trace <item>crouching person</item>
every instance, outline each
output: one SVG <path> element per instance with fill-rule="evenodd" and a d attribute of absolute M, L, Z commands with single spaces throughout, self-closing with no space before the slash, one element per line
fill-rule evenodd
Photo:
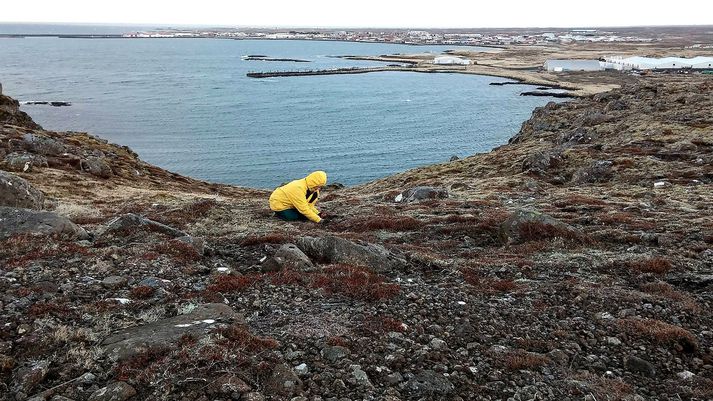
<path fill-rule="evenodd" d="M 319 191 L 327 184 L 327 174 L 323 171 L 316 171 L 311 173 L 306 177 L 301 179 L 295 180 L 274 190 L 269 199 L 270 208 L 278 218 L 288 221 L 304 221 L 308 220 L 319 223 L 323 220 L 320 211 L 316 208 L 316 204 L 319 197 Z"/>

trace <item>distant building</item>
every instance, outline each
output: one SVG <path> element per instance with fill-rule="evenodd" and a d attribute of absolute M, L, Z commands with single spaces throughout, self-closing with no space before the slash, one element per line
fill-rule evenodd
<path fill-rule="evenodd" d="M 606 58 L 606 64 L 621 65 L 623 69 L 627 70 L 631 69 L 640 70 L 655 70 L 678 69 L 704 69 L 713 68 L 713 57 L 708 57 L 700 56 L 692 58 L 669 57 L 661 58 L 637 57 L 612 57 Z"/>
<path fill-rule="evenodd" d="M 467 65 L 472 64 L 470 60 L 459 57 L 447 55 L 438 56 L 433 59 L 433 64 L 442 65 Z"/>
<path fill-rule="evenodd" d="M 598 60 L 561 60 L 553 59 L 551 60 L 547 60 L 544 64 L 544 68 L 548 71 L 553 72 L 576 71 L 600 71 L 604 69 Z"/>

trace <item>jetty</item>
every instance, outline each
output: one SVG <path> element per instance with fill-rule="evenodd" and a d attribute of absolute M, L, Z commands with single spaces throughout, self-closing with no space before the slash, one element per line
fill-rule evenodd
<path fill-rule="evenodd" d="M 249 72 L 245 75 L 252 78 L 262 78 L 285 77 L 305 76 L 328 75 L 351 74 L 358 74 L 374 72 L 393 71 L 411 71 L 414 69 L 402 67 L 392 67 L 387 66 L 383 67 L 360 67 L 340 68 L 317 70 L 304 70 L 282 71 L 256 72 Z"/>

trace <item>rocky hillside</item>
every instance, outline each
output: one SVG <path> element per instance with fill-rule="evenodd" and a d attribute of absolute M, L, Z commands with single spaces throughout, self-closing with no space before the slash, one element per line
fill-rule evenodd
<path fill-rule="evenodd" d="M 119 400 L 136 399 L 207 400 L 704 400 L 713 398 L 713 114 L 713 81 L 702 76 L 648 77 L 621 89 L 536 110 L 510 143 L 488 153 L 410 171 L 357 187 L 328 189 L 320 207 L 330 215 L 325 224 L 279 222 L 266 209 L 269 192 L 203 183 L 143 163 L 130 151 L 82 133 L 45 132 L 17 109 L 17 102 L 2 98 L 0 153 L 0 398 L 10 400 Z"/>

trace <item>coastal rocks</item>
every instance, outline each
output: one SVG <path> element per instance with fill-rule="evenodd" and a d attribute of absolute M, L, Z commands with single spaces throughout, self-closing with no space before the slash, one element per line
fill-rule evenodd
<path fill-rule="evenodd" d="M 564 161 L 564 157 L 560 150 L 548 150 L 544 151 L 536 152 L 528 156 L 523 162 L 521 168 L 523 172 L 530 172 L 537 175 L 545 175 L 550 170 L 560 167 Z"/>
<path fill-rule="evenodd" d="M 37 168 L 48 167 L 48 161 L 44 156 L 27 153 L 14 152 L 4 156 L 4 162 L 8 170 L 18 172 L 29 172 Z"/>
<path fill-rule="evenodd" d="M 344 239 L 334 236 L 327 236 L 323 237 L 301 237 L 297 239 L 296 244 L 304 253 L 314 260 L 326 263 L 341 263 L 366 266 L 371 268 L 378 272 L 382 272 L 402 267 L 405 263 L 383 247 L 379 245 L 372 244 L 360 245 Z"/>
<path fill-rule="evenodd" d="M 44 203 L 44 196 L 42 192 L 36 189 L 27 181 L 13 174 L 0 171 L 0 206 L 5 206 L 41 210 Z"/>
<path fill-rule="evenodd" d="M 88 233 L 82 228 L 73 223 L 67 218 L 51 212 L 40 212 L 26 209 L 7 207 L 0 207 L 0 238 L 4 238 L 19 234 L 38 234 L 47 235 L 56 234 L 63 237 L 82 240 L 90 238 Z"/>
<path fill-rule="evenodd" d="M 66 152 L 66 146 L 60 142 L 52 138 L 40 136 L 29 133 L 23 136 L 23 141 L 26 146 L 31 152 L 47 156 L 57 156 Z"/>
<path fill-rule="evenodd" d="M 206 336 L 215 326 L 218 321 L 242 321 L 242 316 L 238 315 L 228 306 L 224 304 L 214 303 L 199 306 L 190 313 L 160 320 L 156 322 L 124 330 L 105 339 L 101 344 L 105 353 L 113 360 L 123 360 L 139 353 L 142 349 L 154 347 L 169 346 L 186 334 L 191 335 L 199 339 Z"/>
<path fill-rule="evenodd" d="M 125 382 L 114 382 L 92 393 L 87 401 L 124 401 L 136 395 L 136 390 L 132 386 Z"/>
<path fill-rule="evenodd" d="M 588 166 L 578 170 L 573 174 L 571 182 L 574 184 L 599 183 L 608 181 L 611 179 L 613 162 L 606 160 L 601 160 L 594 162 Z"/>
<path fill-rule="evenodd" d="M 261 266 L 261 270 L 265 272 L 272 272 L 281 270 L 284 268 L 291 268 L 300 271 L 311 271 L 315 269 L 314 265 L 307 255 L 306 255 L 294 244 L 285 244 L 280 247 L 274 256 L 266 260 Z"/>
<path fill-rule="evenodd" d="M 564 145 L 567 147 L 580 144 L 586 144 L 590 143 L 595 140 L 597 136 L 592 129 L 580 127 L 571 131 L 566 132 L 560 135 L 558 139 L 559 143 Z"/>
<path fill-rule="evenodd" d="M 581 238 L 581 233 L 573 227 L 550 216 L 533 210 L 517 210 L 508 217 L 501 225 L 499 229 L 499 236 L 502 242 L 508 244 L 516 244 L 534 240 L 557 237 L 570 238 Z"/>
<path fill-rule="evenodd" d="M 434 199 L 441 199 L 448 198 L 448 190 L 445 188 L 421 187 L 415 187 L 407 190 L 395 197 L 395 202 L 404 203 L 408 203 L 416 201 Z"/>
<path fill-rule="evenodd" d="M 0 94 L 0 123 L 12 125 L 26 127 L 30 129 L 42 129 L 42 127 L 33 121 L 28 114 L 19 110 L 19 102 L 7 96 Z"/>
<path fill-rule="evenodd" d="M 106 179 L 110 178 L 114 175 L 111 168 L 104 157 L 96 157 L 92 156 L 81 160 L 80 166 L 81 170 L 89 173 L 95 176 Z"/>
<path fill-rule="evenodd" d="M 122 237 L 131 232 L 136 231 L 158 232 L 175 238 L 188 236 L 185 232 L 179 230 L 164 224 L 154 221 L 133 213 L 129 213 L 118 217 L 109 222 L 105 228 L 100 232 L 99 237 L 102 239 L 113 237 Z"/>

